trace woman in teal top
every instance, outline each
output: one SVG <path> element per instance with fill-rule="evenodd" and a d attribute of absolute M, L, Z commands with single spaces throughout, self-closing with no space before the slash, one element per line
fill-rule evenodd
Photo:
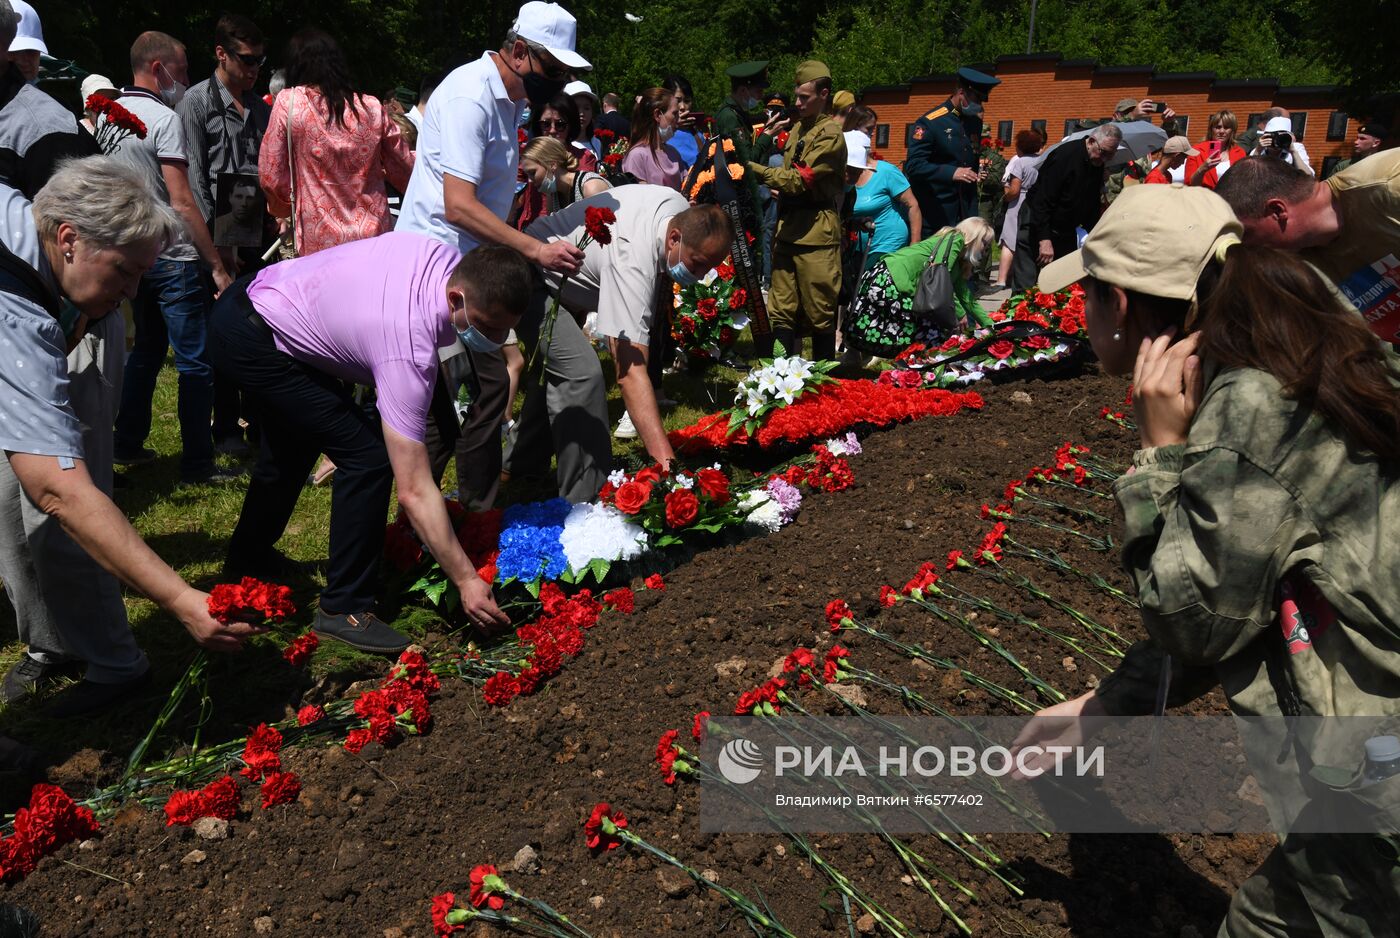
<path fill-rule="evenodd" d="M 993 321 L 976 300 L 969 283 L 972 273 L 982 261 L 996 235 L 990 224 L 980 218 L 972 217 L 959 222 L 957 226 L 942 229 L 931 237 L 886 255 L 861 277 L 854 294 L 849 320 L 842 333 L 846 345 L 860 352 L 881 357 L 893 357 L 915 342 L 931 346 L 941 344 L 948 336 L 937 327 L 912 311 L 913 300 L 921 274 L 930 263 L 938 263 L 948 267 L 953 286 L 955 308 L 963 328 L 993 325 Z"/>
<path fill-rule="evenodd" d="M 874 229 L 862 232 L 856 250 L 863 252 L 865 260 L 860 272 L 869 271 L 879 259 L 910 244 L 911 231 L 921 231 L 922 220 L 919 208 L 906 177 L 893 165 L 884 161 L 867 160 L 869 138 L 861 131 L 849 131 L 845 133 L 848 157 L 848 182 L 854 179 L 854 204 L 851 216 L 857 220 L 870 220 Z"/>

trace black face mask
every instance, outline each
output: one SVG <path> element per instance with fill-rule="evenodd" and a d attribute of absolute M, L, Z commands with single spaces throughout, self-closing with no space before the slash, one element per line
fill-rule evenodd
<path fill-rule="evenodd" d="M 532 71 L 523 75 L 522 80 L 527 98 L 530 103 L 532 111 L 539 112 L 555 97 L 562 92 L 567 83 L 567 79 L 551 79 Z"/>

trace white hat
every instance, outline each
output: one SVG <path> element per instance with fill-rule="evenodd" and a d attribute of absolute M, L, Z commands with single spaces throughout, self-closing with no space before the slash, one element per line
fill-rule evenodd
<path fill-rule="evenodd" d="M 1262 133 L 1271 134 L 1277 132 L 1293 133 L 1293 127 L 1291 119 L 1287 117 L 1278 116 L 1270 119 L 1266 124 Z"/>
<path fill-rule="evenodd" d="M 570 97 L 581 94 L 585 95 L 593 99 L 595 107 L 599 105 L 599 98 L 586 82 L 576 80 L 567 84 L 563 89 L 563 93 Z"/>
<path fill-rule="evenodd" d="M 11 0 L 11 6 L 19 17 L 16 34 L 9 48 L 9 52 L 36 51 L 45 54 L 50 53 L 44 41 L 41 22 L 36 9 L 24 0 Z"/>
<path fill-rule="evenodd" d="M 866 169 L 870 168 L 868 153 L 871 141 L 867 134 L 857 129 L 843 133 L 847 151 L 847 167 Z"/>
<path fill-rule="evenodd" d="M 575 52 L 577 23 L 575 18 L 558 4 L 532 0 L 521 7 L 512 29 L 519 37 L 542 46 L 563 65 L 571 69 L 591 69 L 590 63 Z"/>
<path fill-rule="evenodd" d="M 89 74 L 81 83 L 80 89 L 82 101 L 85 103 L 93 94 L 102 91 L 119 90 L 119 86 L 108 77 L 98 74 Z"/>

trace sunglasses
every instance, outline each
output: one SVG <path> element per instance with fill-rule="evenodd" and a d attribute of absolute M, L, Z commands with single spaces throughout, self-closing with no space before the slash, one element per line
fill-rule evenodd
<path fill-rule="evenodd" d="M 249 67 L 259 68 L 265 64 L 267 59 L 267 54 L 237 53 L 230 53 L 244 64 Z"/>
<path fill-rule="evenodd" d="M 541 129 L 567 129 L 568 125 L 567 121 L 562 119 L 542 119 L 537 123 Z"/>
<path fill-rule="evenodd" d="M 539 63 L 543 70 L 543 76 L 548 79 L 557 80 L 567 79 L 570 74 L 570 70 L 561 63 L 555 62 L 552 66 L 547 61 L 534 50 L 527 47 L 529 52 Z"/>

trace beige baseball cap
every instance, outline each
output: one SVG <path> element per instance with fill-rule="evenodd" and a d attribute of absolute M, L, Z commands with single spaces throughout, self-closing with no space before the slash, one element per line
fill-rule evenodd
<path fill-rule="evenodd" d="M 1199 151 L 1193 147 L 1187 136 L 1178 135 L 1168 138 L 1164 145 L 1162 152 L 1167 155 L 1184 154 L 1191 157 L 1199 156 Z"/>
<path fill-rule="evenodd" d="M 1039 290 L 1055 293 L 1088 276 L 1147 295 L 1184 300 L 1195 299 L 1196 282 L 1207 263 L 1230 244 L 1239 243 L 1243 229 L 1226 202 L 1212 191 L 1201 187 L 1137 186 L 1126 188 L 1101 217 L 1080 249 L 1051 263 L 1040 272 Z"/>

